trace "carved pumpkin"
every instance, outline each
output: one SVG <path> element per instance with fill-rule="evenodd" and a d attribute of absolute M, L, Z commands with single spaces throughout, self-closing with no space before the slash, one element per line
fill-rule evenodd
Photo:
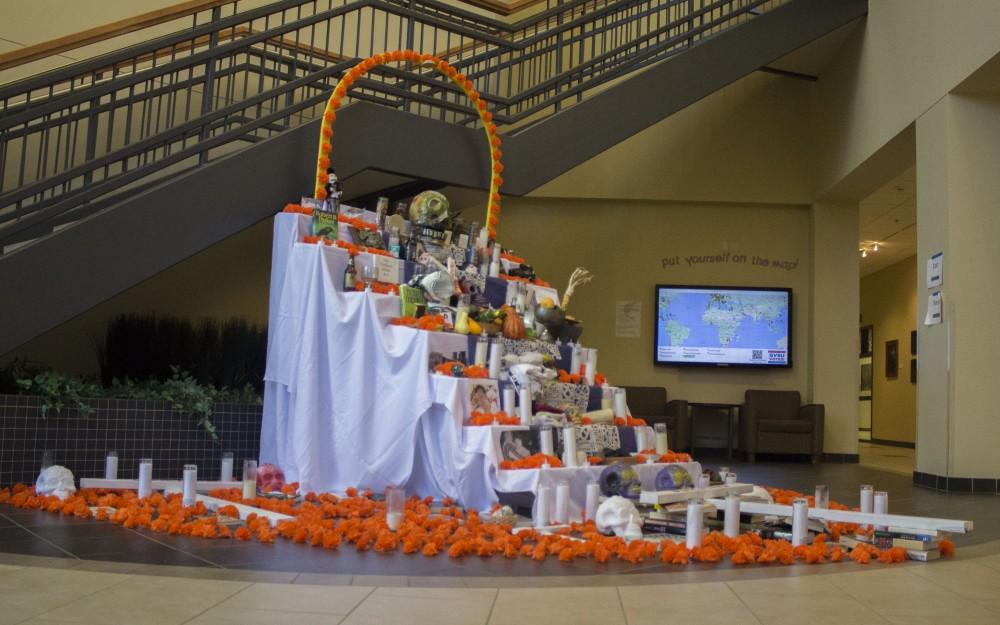
<path fill-rule="evenodd" d="M 520 315 L 510 306 L 505 306 L 506 317 L 503 323 L 502 332 L 505 337 L 512 339 L 523 339 L 526 335 L 526 331 L 524 323 Z"/>

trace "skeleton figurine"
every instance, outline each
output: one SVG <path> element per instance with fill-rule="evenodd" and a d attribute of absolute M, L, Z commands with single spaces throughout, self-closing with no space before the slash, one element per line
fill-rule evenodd
<path fill-rule="evenodd" d="M 58 465 L 52 465 L 42 470 L 36 482 L 36 493 L 40 495 L 54 495 L 64 500 L 68 496 L 77 491 L 74 482 L 74 477 L 71 471 L 65 467 Z"/>
<path fill-rule="evenodd" d="M 339 212 L 340 203 L 343 193 L 342 186 L 333 168 L 328 166 L 327 171 L 327 182 L 325 186 L 326 193 L 329 204 L 329 211 L 335 213 Z"/>
<path fill-rule="evenodd" d="M 642 520 L 633 502 L 623 497 L 614 496 L 607 499 L 599 505 L 595 520 L 598 531 L 604 534 L 613 534 L 628 539 L 641 538 L 641 530 Z"/>
<path fill-rule="evenodd" d="M 511 366 L 508 371 L 510 377 L 515 389 L 519 391 L 522 388 L 527 388 L 533 391 L 540 389 L 543 382 L 556 378 L 556 371 L 538 365 L 521 363 Z"/>

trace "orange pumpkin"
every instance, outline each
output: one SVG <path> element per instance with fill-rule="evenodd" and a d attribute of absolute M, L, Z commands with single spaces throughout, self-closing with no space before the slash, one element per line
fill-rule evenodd
<path fill-rule="evenodd" d="M 502 309 L 507 313 L 502 328 L 502 332 L 505 337 L 512 339 L 523 339 L 526 335 L 526 331 L 524 323 L 520 315 L 510 306 L 504 306 Z"/>

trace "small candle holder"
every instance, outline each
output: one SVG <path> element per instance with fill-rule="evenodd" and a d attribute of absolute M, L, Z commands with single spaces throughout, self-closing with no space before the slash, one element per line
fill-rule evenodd
<path fill-rule="evenodd" d="M 220 481 L 227 482 L 233 481 L 234 453 L 230 451 L 222 453 L 221 457 L 220 472 Z"/>
<path fill-rule="evenodd" d="M 385 489 L 386 517 L 386 522 L 390 530 L 396 532 L 402 524 L 405 512 L 405 491 L 398 487 L 390 486 Z"/>
<path fill-rule="evenodd" d="M 242 479 L 243 483 L 242 496 L 243 500 L 254 500 L 256 497 L 257 460 L 247 459 L 243 463 L 243 470 Z"/>

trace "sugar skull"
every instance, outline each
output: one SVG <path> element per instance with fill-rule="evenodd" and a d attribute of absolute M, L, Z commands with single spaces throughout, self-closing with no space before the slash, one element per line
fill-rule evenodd
<path fill-rule="evenodd" d="M 58 465 L 53 465 L 42 470 L 36 482 L 36 493 L 40 495 L 55 495 L 61 499 L 65 499 L 71 494 L 76 492 L 74 477 L 71 471 L 65 467 Z"/>
<path fill-rule="evenodd" d="M 283 471 L 275 465 L 271 464 L 265 464 L 258 467 L 256 478 L 257 488 L 259 492 L 265 493 L 279 491 L 285 484 L 285 477 Z"/>
<path fill-rule="evenodd" d="M 613 496 L 602 502 L 598 507 L 595 520 L 598 531 L 605 534 L 613 533 L 618 536 L 630 538 L 636 537 L 637 532 L 641 537 L 642 518 L 632 501 L 620 496 Z"/>

